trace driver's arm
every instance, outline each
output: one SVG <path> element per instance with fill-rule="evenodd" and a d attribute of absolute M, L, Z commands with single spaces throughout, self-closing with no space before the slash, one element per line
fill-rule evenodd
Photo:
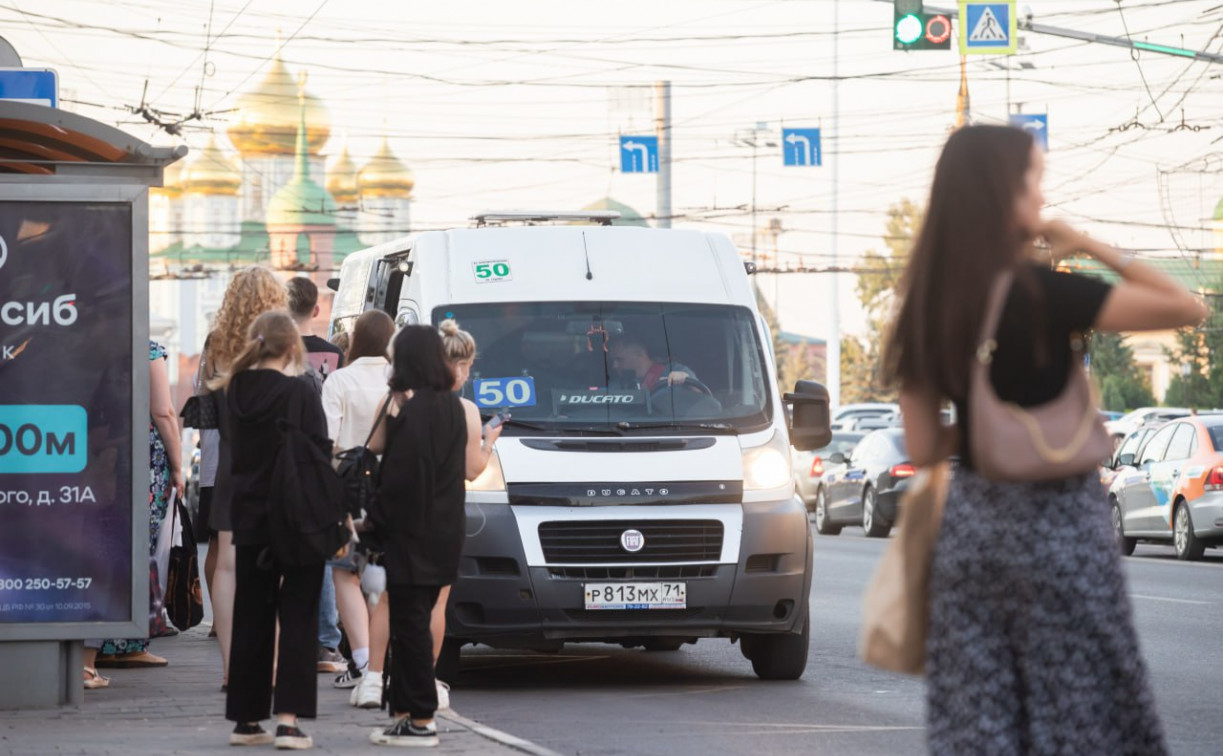
<path fill-rule="evenodd" d="M 674 362 L 670 364 L 671 370 L 668 374 L 666 380 L 669 385 L 682 385 L 690 378 L 695 380 L 698 378 L 691 369 L 680 363 Z"/>

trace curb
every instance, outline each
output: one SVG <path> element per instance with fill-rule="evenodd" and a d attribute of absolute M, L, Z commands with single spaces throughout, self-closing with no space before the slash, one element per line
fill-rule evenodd
<path fill-rule="evenodd" d="M 489 740 L 533 756 L 562 756 L 561 754 L 518 737 L 479 723 L 462 716 L 452 710 L 437 713 L 438 718 L 446 719 L 464 727 Z"/>

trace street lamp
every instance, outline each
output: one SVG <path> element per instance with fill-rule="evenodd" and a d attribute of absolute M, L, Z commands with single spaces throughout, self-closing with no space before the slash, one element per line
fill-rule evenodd
<path fill-rule="evenodd" d="M 752 148 L 752 185 L 751 208 L 751 260 L 753 265 L 757 265 L 757 159 L 760 147 L 771 148 L 777 148 L 780 143 L 775 135 L 770 131 L 766 122 L 757 122 L 754 128 L 736 131 L 732 144 Z"/>

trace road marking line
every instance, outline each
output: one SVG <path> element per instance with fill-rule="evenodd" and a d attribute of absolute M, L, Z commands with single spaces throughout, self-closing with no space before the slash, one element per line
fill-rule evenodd
<path fill-rule="evenodd" d="M 1177 603 L 1193 605 L 1211 605 L 1212 602 L 1180 599 L 1137 594 L 1131 594 L 1131 598 Z"/>
<path fill-rule="evenodd" d="M 725 686 L 715 686 L 699 688 L 688 688 L 664 692 L 656 692 L 623 696 L 623 698 L 636 699 L 665 696 L 714 693 L 731 691 L 743 689 L 748 686 L 742 685 L 727 685 Z"/>

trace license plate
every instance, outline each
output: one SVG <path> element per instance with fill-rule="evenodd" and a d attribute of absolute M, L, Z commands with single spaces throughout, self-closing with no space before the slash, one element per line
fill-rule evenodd
<path fill-rule="evenodd" d="M 649 583 L 589 583 L 584 586 L 585 610 L 619 610 L 682 609 L 686 608 L 686 582 L 651 582 Z"/>

